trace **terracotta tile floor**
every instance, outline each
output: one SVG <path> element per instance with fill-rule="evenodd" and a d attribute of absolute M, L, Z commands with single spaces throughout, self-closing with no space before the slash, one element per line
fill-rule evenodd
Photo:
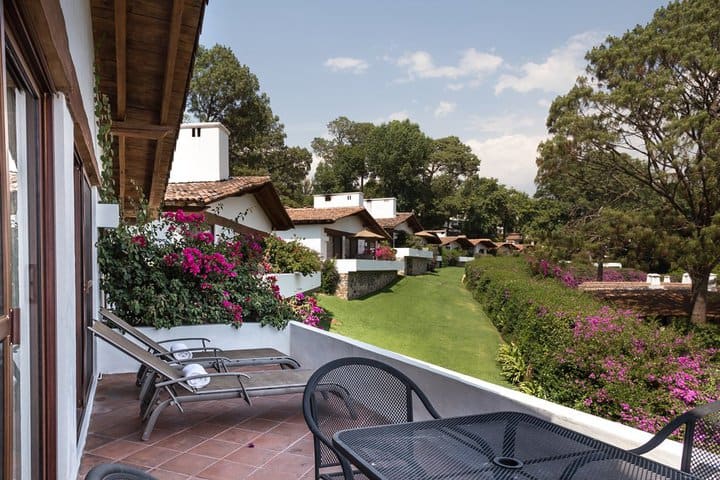
<path fill-rule="evenodd" d="M 134 374 L 105 375 L 99 382 L 90 426 L 79 475 L 80 480 L 95 464 L 117 462 L 140 467 L 159 479 L 205 479 L 209 480 L 242 479 L 313 479 L 313 451 L 312 438 L 303 419 L 300 394 L 254 398 L 252 407 L 240 399 L 186 404 L 184 414 L 169 406 L 160 417 L 149 441 L 143 442 L 140 438 L 143 425 L 138 415 L 137 389 L 134 383 Z"/>

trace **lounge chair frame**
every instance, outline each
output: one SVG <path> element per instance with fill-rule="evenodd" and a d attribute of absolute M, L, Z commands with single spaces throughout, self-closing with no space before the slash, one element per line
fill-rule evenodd
<path fill-rule="evenodd" d="M 192 352 L 194 363 L 198 363 L 212 367 L 219 371 L 223 371 L 222 362 L 218 362 L 216 358 L 222 358 L 227 366 L 261 365 L 278 365 L 282 368 L 301 368 L 300 363 L 289 355 L 272 348 L 254 348 L 230 350 L 225 350 L 209 345 L 210 340 L 202 337 L 186 337 L 160 341 L 155 340 L 146 335 L 136 327 L 130 324 L 111 311 L 105 308 L 100 308 L 100 314 L 113 325 L 134 338 L 146 347 L 151 352 L 170 361 L 176 360 L 174 354 L 184 352 Z M 171 352 L 162 344 L 181 341 L 193 341 L 200 342 L 202 346 L 178 350 Z M 137 385 L 141 385 L 145 373 L 139 371 Z"/>
<path fill-rule="evenodd" d="M 148 440 L 162 411 L 170 405 L 175 405 L 182 413 L 184 404 L 203 401 L 241 398 L 251 405 L 251 397 L 302 392 L 312 372 L 308 370 L 296 369 L 253 372 L 249 373 L 233 372 L 208 373 L 204 375 L 183 376 L 175 367 L 181 362 L 169 363 L 159 358 L 103 323 L 96 320 L 92 327 L 88 327 L 94 334 L 137 361 L 150 372 L 154 381 L 141 398 L 140 414 L 146 425 L 141 437 L 144 442 Z M 188 384 L 188 380 L 197 378 L 210 378 L 210 383 L 204 388 L 195 388 Z M 164 391 L 169 398 L 163 400 L 160 396 Z"/>

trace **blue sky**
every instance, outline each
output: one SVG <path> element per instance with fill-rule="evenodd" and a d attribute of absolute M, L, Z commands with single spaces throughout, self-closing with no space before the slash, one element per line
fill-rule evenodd
<path fill-rule="evenodd" d="M 326 123 L 342 115 L 356 121 L 382 122 L 408 118 L 434 139 L 454 134 L 471 147 L 481 160 L 480 174 L 533 194 L 536 146 L 546 136 L 545 121 L 550 101 L 570 88 L 585 66 L 584 53 L 610 34 L 619 35 L 637 24 L 647 24 L 655 10 L 668 2 L 648 0 L 541 1 L 519 0 L 472 1 L 368 0 L 349 2 L 322 0 L 267 0 L 261 1 L 211 0 L 207 8 L 201 41 L 206 47 L 219 43 L 230 46 L 238 58 L 258 76 L 262 90 L 270 96 L 272 109 L 286 126 L 287 144 L 308 147 L 314 137 L 327 135 Z"/>

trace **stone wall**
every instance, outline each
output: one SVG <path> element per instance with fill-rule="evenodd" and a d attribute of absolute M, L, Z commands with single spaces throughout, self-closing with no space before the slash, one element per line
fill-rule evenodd
<path fill-rule="evenodd" d="M 431 259 L 416 257 L 412 257 L 408 256 L 404 258 L 405 262 L 405 269 L 403 274 L 407 276 L 420 275 L 425 273 L 430 270 L 429 266 L 431 261 Z"/>
<path fill-rule="evenodd" d="M 377 291 L 392 283 L 397 277 L 397 271 L 367 271 L 365 272 L 357 272 L 341 273 L 338 288 L 335 295 L 349 300 L 362 297 L 369 294 Z"/>

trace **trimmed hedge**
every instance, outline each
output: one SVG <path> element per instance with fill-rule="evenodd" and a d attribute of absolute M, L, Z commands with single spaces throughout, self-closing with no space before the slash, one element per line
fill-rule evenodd
<path fill-rule="evenodd" d="M 601 308 L 602 304 L 586 293 L 567 288 L 553 279 L 534 279 L 527 263 L 522 257 L 499 256 L 478 258 L 466 266 L 466 283 L 476 300 L 482 303 L 487 313 L 505 340 L 516 344 L 528 369 L 524 381 L 541 385 L 548 398 L 562 403 L 571 400 L 562 381 L 557 374 L 557 364 L 551 360 L 571 342 L 573 321 L 579 316 L 589 315 Z"/>
<path fill-rule="evenodd" d="M 672 326 L 661 326 L 650 320 L 641 320 L 633 312 L 615 309 L 605 305 L 588 294 L 566 286 L 560 280 L 533 276 L 526 259 L 518 257 L 483 257 L 466 265 L 466 284 L 510 345 L 502 349 L 499 360 L 506 378 L 525 391 L 571 407 L 583 410 L 653 432 L 666 423 L 669 418 L 697 405 L 717 399 L 720 382 L 720 368 L 717 348 L 708 348 L 691 332 L 684 332 Z"/>

